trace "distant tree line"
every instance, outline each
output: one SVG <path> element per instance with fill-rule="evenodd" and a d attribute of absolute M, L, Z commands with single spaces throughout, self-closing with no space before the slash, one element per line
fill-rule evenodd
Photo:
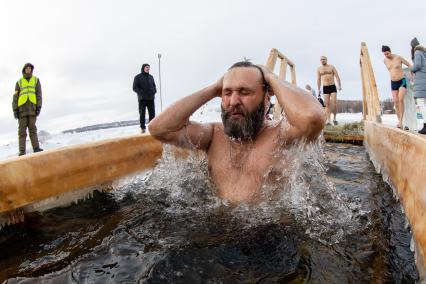
<path fill-rule="evenodd" d="M 340 113 L 358 113 L 362 112 L 362 101 L 358 100 L 338 100 L 337 103 L 337 112 Z M 385 112 L 390 113 L 394 113 L 394 105 L 392 99 L 388 98 L 381 102 L 382 111 Z"/>

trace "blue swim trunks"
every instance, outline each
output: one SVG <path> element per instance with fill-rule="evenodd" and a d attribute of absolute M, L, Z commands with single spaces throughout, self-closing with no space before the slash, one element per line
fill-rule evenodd
<path fill-rule="evenodd" d="M 394 91 L 396 91 L 403 87 L 406 88 L 407 88 L 407 83 L 405 78 L 400 79 L 402 80 L 396 81 L 391 81 L 391 89 Z"/>

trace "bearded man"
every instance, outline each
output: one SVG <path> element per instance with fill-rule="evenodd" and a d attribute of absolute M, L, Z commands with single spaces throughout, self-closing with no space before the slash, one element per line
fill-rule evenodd
<path fill-rule="evenodd" d="M 250 202 L 260 196 L 265 174 L 277 161 L 278 157 L 274 153 L 277 148 L 283 145 L 289 145 L 297 141 L 313 141 L 318 137 L 324 126 L 325 118 L 321 106 L 315 98 L 307 92 L 278 79 L 273 73 L 263 67 L 245 61 L 236 63 L 230 67 L 223 77 L 213 84 L 176 102 L 149 123 L 149 130 L 152 136 L 163 142 L 185 148 L 204 150 L 207 155 L 209 171 L 220 197 L 234 203 L 241 202 Z M 222 123 L 200 123 L 189 121 L 190 116 L 203 105 L 216 97 L 221 97 Z M 283 109 L 286 119 L 276 123 L 267 120 L 266 115 L 270 102 L 270 98 L 275 95 Z"/>

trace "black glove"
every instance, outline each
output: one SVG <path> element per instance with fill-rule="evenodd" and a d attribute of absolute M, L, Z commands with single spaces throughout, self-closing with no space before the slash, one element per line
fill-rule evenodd
<path fill-rule="evenodd" d="M 36 110 L 36 116 L 39 116 L 41 109 L 42 108 L 37 107 Z"/>
<path fill-rule="evenodd" d="M 17 119 L 19 118 L 19 111 L 17 110 L 15 111 L 14 112 L 14 118 Z"/>

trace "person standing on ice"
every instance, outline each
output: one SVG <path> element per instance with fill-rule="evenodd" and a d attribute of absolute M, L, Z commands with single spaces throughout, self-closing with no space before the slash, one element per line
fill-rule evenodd
<path fill-rule="evenodd" d="M 321 63 L 321 66 L 317 68 L 317 80 L 318 94 L 321 95 L 321 84 L 322 86 L 322 92 L 324 96 L 325 102 L 325 108 L 327 121 L 326 124 L 331 126 L 331 112 L 333 112 L 333 124 L 336 125 L 338 124 L 337 117 L 337 90 L 342 91 L 342 86 L 341 81 L 336 68 L 332 65 L 328 64 L 327 57 L 322 55 L 320 59 Z M 335 81 L 336 78 L 337 84 L 337 88 Z"/>
<path fill-rule="evenodd" d="M 14 113 L 14 116 L 18 121 L 19 151 L 19 156 L 26 155 L 26 147 L 27 127 L 32 145 L 34 152 L 39 152 L 44 150 L 40 148 L 37 133 L 36 120 L 40 113 L 42 105 L 42 93 L 40 81 L 37 77 L 33 76 L 34 66 L 30 63 L 26 63 L 22 70 L 23 77 L 17 81 L 15 88 L 15 92 L 13 96 L 12 108 Z"/>
<path fill-rule="evenodd" d="M 401 128 L 401 130 L 403 126 L 404 106 L 404 95 L 406 94 L 407 84 L 406 79 L 403 72 L 402 66 L 403 64 L 410 68 L 411 68 L 411 64 L 401 56 L 392 53 L 389 46 L 383 45 L 382 48 L 382 52 L 384 56 L 384 63 L 389 71 L 391 79 L 391 85 L 393 101 L 394 103 L 398 120 L 397 128 Z"/>
<path fill-rule="evenodd" d="M 139 106 L 140 122 L 141 132 L 146 133 L 145 118 L 146 109 L 148 109 L 149 117 L 150 122 L 155 116 L 155 104 L 154 102 L 156 91 L 157 93 L 156 86 L 153 76 L 149 74 L 150 68 L 150 64 L 143 64 L 141 69 L 141 73 L 135 76 L 133 84 L 133 90 L 137 93 Z"/>
<path fill-rule="evenodd" d="M 411 52 L 412 54 L 413 66 L 409 69 L 415 74 L 414 79 L 414 97 L 418 106 L 423 114 L 423 122 L 424 120 L 423 128 L 418 132 L 421 134 L 426 134 L 426 49 L 422 46 L 420 44 L 416 37 L 411 42 L 412 51 Z"/>

